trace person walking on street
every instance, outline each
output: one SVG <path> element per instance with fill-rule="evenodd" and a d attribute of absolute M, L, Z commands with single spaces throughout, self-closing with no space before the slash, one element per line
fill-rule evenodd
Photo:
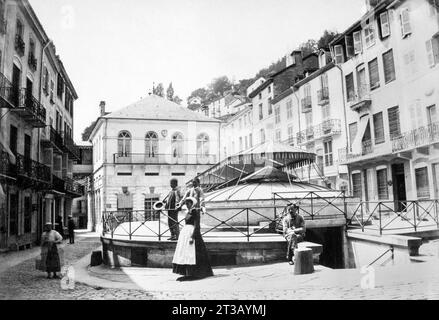
<path fill-rule="evenodd" d="M 286 257 L 290 265 L 294 264 L 294 251 L 297 247 L 297 243 L 302 242 L 304 239 L 306 230 L 305 225 L 305 221 L 303 217 L 299 213 L 299 208 L 296 204 L 288 205 L 288 214 L 284 217 L 282 221 L 283 225 L 283 235 L 287 242 L 287 253 Z"/>
<path fill-rule="evenodd" d="M 68 218 L 68 228 L 69 242 L 70 244 L 74 244 L 74 231 L 76 227 L 72 216 L 70 215 Z"/>
<path fill-rule="evenodd" d="M 167 198 L 165 207 L 168 213 L 168 224 L 171 236 L 168 240 L 174 241 L 178 240 L 179 234 L 179 227 L 178 214 L 180 210 L 180 207 L 177 208 L 177 206 L 181 200 L 182 196 L 178 187 L 178 180 L 174 178 L 170 180 L 170 185 L 172 189 L 169 194 Z"/>
<path fill-rule="evenodd" d="M 43 265 L 43 270 L 45 269 L 47 273 L 47 278 L 49 279 L 51 278 L 50 274 L 53 273 L 53 279 L 59 278 L 56 273 L 61 271 L 61 264 L 60 257 L 58 251 L 57 244 L 62 243 L 62 236 L 56 231 L 52 229 L 52 223 L 46 223 L 42 236 L 41 245 L 41 262 Z"/>
<path fill-rule="evenodd" d="M 55 231 L 57 231 L 61 236 L 64 240 L 64 227 L 62 217 L 61 215 L 58 215 L 55 221 Z"/>

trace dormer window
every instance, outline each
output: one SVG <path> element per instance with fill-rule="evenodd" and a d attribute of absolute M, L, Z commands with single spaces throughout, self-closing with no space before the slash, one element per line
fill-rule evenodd
<path fill-rule="evenodd" d="M 362 53 L 362 42 L 361 31 L 358 31 L 353 33 L 354 51 L 355 55 Z"/>
<path fill-rule="evenodd" d="M 368 48 L 374 45 L 375 45 L 375 31 L 372 22 L 369 22 L 364 29 L 364 34 L 366 46 Z"/>
<path fill-rule="evenodd" d="M 381 34 L 381 38 L 385 38 L 391 35 L 390 29 L 389 16 L 387 11 L 382 13 L 381 13 L 379 17 L 379 22 Z"/>

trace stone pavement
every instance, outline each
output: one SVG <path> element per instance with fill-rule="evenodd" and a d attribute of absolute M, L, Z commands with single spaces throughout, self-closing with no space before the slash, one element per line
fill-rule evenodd
<path fill-rule="evenodd" d="M 46 274 L 34 269 L 35 251 L 29 250 L 29 258 L 16 259 L 13 267 L 4 267 L 4 258 L 0 255 L 0 299 L 94 299 L 117 300 L 126 299 L 213 300 L 222 299 L 226 300 L 259 299 L 263 300 L 316 299 L 439 299 L 439 242 L 432 242 L 422 246 L 419 262 L 405 265 L 378 267 L 372 273 L 362 273 L 360 269 L 334 270 L 317 265 L 315 273 L 308 275 L 294 276 L 292 267 L 285 263 L 277 263 L 246 267 L 214 268 L 215 277 L 189 282 L 178 282 L 174 280 L 179 276 L 174 274 L 168 269 L 134 268 L 111 269 L 103 266 L 89 268 L 90 252 L 101 246 L 97 235 L 78 235 L 79 241 L 74 245 L 64 245 L 65 261 L 74 268 L 75 289 L 64 290 L 59 280 L 49 280 L 45 278 Z M 362 284 L 374 284 L 374 288 L 362 288 Z"/>

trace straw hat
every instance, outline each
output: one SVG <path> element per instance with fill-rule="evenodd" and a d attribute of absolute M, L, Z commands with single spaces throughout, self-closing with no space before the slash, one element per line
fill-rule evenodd
<path fill-rule="evenodd" d="M 192 206 L 197 203 L 197 199 L 193 197 L 189 197 L 185 199 L 185 203 L 186 202 L 190 201 L 192 204 Z"/>

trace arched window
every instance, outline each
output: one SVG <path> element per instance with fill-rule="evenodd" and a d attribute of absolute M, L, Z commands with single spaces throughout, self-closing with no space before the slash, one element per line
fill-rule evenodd
<path fill-rule="evenodd" d="M 179 158 L 183 156 L 183 136 L 181 133 L 177 132 L 172 135 L 171 145 L 172 153 L 172 157 L 177 158 Z"/>
<path fill-rule="evenodd" d="M 209 155 L 209 138 L 207 134 L 201 133 L 203 134 L 198 135 L 197 140 L 197 156 L 200 157 L 208 157 Z"/>
<path fill-rule="evenodd" d="M 145 149 L 146 157 L 149 158 L 154 158 L 158 156 L 158 137 L 157 133 L 151 131 L 146 134 L 145 139 Z"/>
<path fill-rule="evenodd" d="M 118 136 L 118 155 L 121 157 L 127 157 L 131 155 L 131 136 L 129 132 L 127 131 L 121 131 Z"/>

